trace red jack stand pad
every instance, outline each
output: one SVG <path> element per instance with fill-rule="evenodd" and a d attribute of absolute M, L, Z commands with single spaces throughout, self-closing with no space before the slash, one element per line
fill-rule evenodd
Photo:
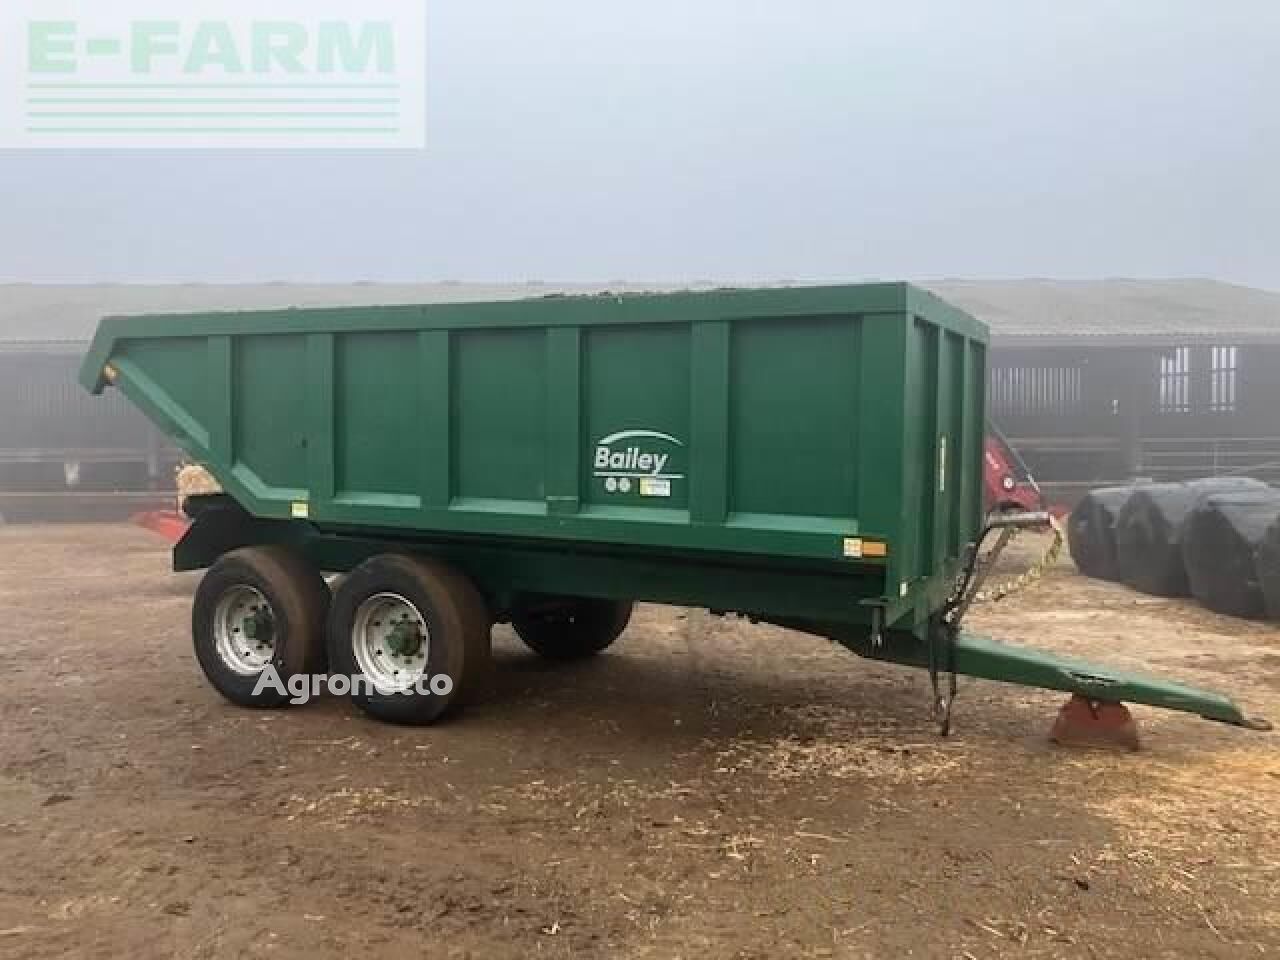
<path fill-rule="evenodd" d="M 1119 749 L 1135 751 L 1141 747 L 1136 724 L 1128 708 L 1121 703 L 1091 700 L 1076 694 L 1060 709 L 1049 738 L 1060 746 Z"/>

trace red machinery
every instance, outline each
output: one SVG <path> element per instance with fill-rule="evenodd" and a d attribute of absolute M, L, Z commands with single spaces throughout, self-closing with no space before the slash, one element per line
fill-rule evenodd
<path fill-rule="evenodd" d="M 1048 509 L 1041 490 L 1024 462 L 997 427 L 988 420 L 984 459 L 984 493 L 988 513 L 999 512 L 1034 512 Z"/>

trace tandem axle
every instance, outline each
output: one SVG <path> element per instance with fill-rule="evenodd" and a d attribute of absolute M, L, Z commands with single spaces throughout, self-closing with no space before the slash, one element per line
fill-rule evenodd
<path fill-rule="evenodd" d="M 685 606 L 702 605 L 682 590 L 679 563 L 671 559 L 551 552 L 544 546 L 511 544 L 501 547 L 467 541 L 409 542 L 355 532 L 323 531 L 306 522 L 254 519 L 227 497 L 212 497 L 175 548 L 175 568 L 187 570 L 219 565 L 225 556 L 256 550 L 283 550 L 304 569 L 348 571 L 397 557 L 412 565 L 416 556 L 468 598 L 471 661 L 488 662 L 477 650 L 488 642 L 477 638 L 493 621 L 512 621 L 525 642 L 545 656 L 559 659 L 599 652 L 624 630 L 631 604 L 614 594 Z M 928 670 L 933 684 L 935 713 L 941 734 L 949 734 L 959 675 L 1069 693 L 1088 706 L 1085 716 L 1114 718 L 1113 706 L 1128 701 L 1196 715 L 1252 730 L 1270 730 L 1267 721 L 1247 717 L 1233 701 L 1217 693 L 1008 644 L 962 630 L 959 624 L 996 557 L 980 557 L 978 542 L 945 608 L 915 629 L 884 625 L 887 606 L 869 604 L 869 625 L 754 611 L 736 602 L 710 607 L 716 613 L 740 611 L 749 619 L 828 638 L 863 658 Z M 364 673 L 390 665 L 403 651 L 404 617 L 383 638 L 367 630 Z M 595 600 L 556 598 L 539 577 L 573 578 L 601 599 Z M 1048 515 L 1033 514 L 1002 518 L 987 528 L 990 533 L 1044 524 Z M 732 593 L 727 571 L 714 575 L 726 600 L 746 598 Z M 412 623 L 414 638 L 430 634 L 425 619 Z M 561 641 L 575 629 L 586 631 L 568 650 Z M 699 597 L 708 597 L 711 582 L 695 586 Z M 375 656 L 379 638 L 384 651 L 385 665 Z M 794 585 L 799 590 L 810 577 L 799 573 Z M 363 659 L 357 642 L 356 666 Z M 393 715 L 404 722 L 426 722 Z"/>

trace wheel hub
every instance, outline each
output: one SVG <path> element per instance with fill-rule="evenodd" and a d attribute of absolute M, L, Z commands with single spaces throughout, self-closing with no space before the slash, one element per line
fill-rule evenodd
<path fill-rule="evenodd" d="M 411 623 L 407 618 L 398 621 L 387 636 L 387 647 L 395 657 L 409 657 L 421 651 L 423 639 L 416 623 Z"/>
<path fill-rule="evenodd" d="M 247 676 L 252 676 L 262 671 L 274 660 L 278 652 L 274 613 L 266 597 L 255 587 L 244 584 L 229 588 L 219 600 L 214 613 L 215 648 L 219 657 L 233 672 Z"/>
<path fill-rule="evenodd" d="M 245 637 L 255 642 L 274 644 L 274 621 L 269 608 L 255 610 L 244 618 L 241 625 L 241 629 Z"/>
<path fill-rule="evenodd" d="M 430 649 L 430 634 L 424 617 L 415 605 L 404 596 L 393 593 L 378 593 L 360 603 L 353 621 L 351 641 L 356 662 L 361 672 L 372 681 L 381 692 L 398 692 L 410 690 L 426 673 Z"/>

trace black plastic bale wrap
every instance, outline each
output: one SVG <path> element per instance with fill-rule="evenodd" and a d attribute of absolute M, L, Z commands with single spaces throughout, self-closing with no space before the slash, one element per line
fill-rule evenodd
<path fill-rule="evenodd" d="M 1115 525 L 1120 512 L 1134 491 L 1134 487 L 1109 487 L 1094 490 L 1084 497 L 1072 511 L 1068 520 L 1068 545 L 1072 559 L 1082 574 L 1095 579 L 1119 580 L 1116 554 Z"/>
<path fill-rule="evenodd" d="M 1116 549 L 1119 578 L 1132 587 L 1152 595 L 1170 597 L 1189 596 L 1190 590 L 1182 554 L 1182 536 L 1186 520 L 1199 501 L 1211 494 L 1268 490 L 1267 484 L 1250 478 L 1213 478 L 1185 483 L 1157 483 L 1138 486 L 1121 510 L 1116 523 Z"/>
<path fill-rule="evenodd" d="M 1269 528 L 1280 519 L 1280 490 L 1212 494 L 1204 497 L 1193 509 L 1187 519 L 1183 537 L 1182 550 L 1191 593 L 1204 606 L 1216 612 L 1243 618 L 1260 619 L 1265 616 L 1265 605 L 1256 561 L 1258 550 Z"/>
<path fill-rule="evenodd" d="M 1256 566 L 1264 601 L 1265 612 L 1268 619 L 1280 621 L 1280 518 L 1266 531 L 1259 545 L 1255 559 Z"/>

